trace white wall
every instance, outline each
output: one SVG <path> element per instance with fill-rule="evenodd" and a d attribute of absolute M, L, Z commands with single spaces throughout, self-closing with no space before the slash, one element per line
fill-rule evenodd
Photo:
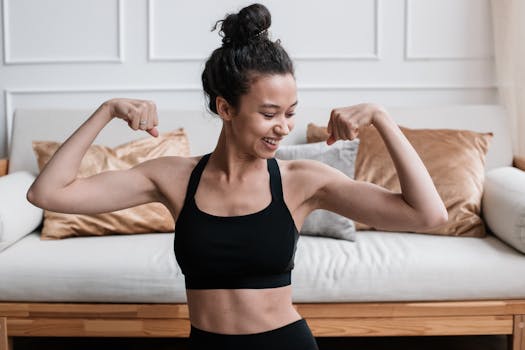
<path fill-rule="evenodd" d="M 204 108 L 200 77 L 206 56 L 221 43 L 217 32 L 210 32 L 211 26 L 227 12 L 232 12 L 253 1 L 233 0 L 0 0 L 2 4 L 0 88 L 4 93 L 0 101 L 0 158 L 7 155 L 13 111 L 20 107 L 85 107 L 94 109 L 106 99 L 117 96 L 155 99 L 159 109 L 176 108 Z M 310 106 L 333 107 L 371 101 L 386 105 L 426 105 L 439 104 L 498 103 L 495 82 L 489 0 L 260 0 L 272 11 L 273 21 L 271 32 L 274 39 L 279 38 L 295 60 L 300 104 Z"/>

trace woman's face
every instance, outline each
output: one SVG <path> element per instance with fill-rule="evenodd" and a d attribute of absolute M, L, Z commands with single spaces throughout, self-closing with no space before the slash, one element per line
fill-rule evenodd
<path fill-rule="evenodd" d="M 294 126 L 294 110 L 297 104 L 297 91 L 295 79 L 291 74 L 260 75 L 255 78 L 250 87 L 249 92 L 240 97 L 238 110 L 231 120 L 231 129 L 236 143 L 250 154 L 260 158 L 272 158 L 282 139 L 291 132 Z"/>

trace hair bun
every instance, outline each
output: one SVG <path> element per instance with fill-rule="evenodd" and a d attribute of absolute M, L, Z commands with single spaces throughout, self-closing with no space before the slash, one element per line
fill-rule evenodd
<path fill-rule="evenodd" d="M 229 14 L 222 20 L 218 21 L 213 29 L 215 29 L 218 23 L 222 22 L 220 27 L 219 34 L 223 37 L 222 41 L 224 46 L 230 45 L 235 46 L 242 46 L 254 41 L 268 39 L 268 33 L 267 29 L 271 26 L 271 15 L 268 9 L 263 4 L 253 4 L 242 9 L 236 14 Z"/>

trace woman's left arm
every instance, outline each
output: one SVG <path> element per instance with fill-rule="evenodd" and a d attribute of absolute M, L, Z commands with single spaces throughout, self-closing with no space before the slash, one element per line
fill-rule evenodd
<path fill-rule="evenodd" d="M 348 140 L 356 138 L 360 128 L 370 127 L 374 126 L 379 132 L 394 163 L 400 183 L 402 193 L 396 193 L 373 184 L 341 177 L 342 173 L 333 172 L 325 168 L 326 174 L 324 183 L 318 193 L 318 203 L 321 208 L 332 210 L 365 223 L 369 223 L 380 229 L 403 229 L 428 228 L 441 225 L 447 221 L 448 217 L 446 208 L 438 193 L 428 172 L 417 153 L 386 110 L 376 104 L 361 104 L 332 110 L 327 130 L 330 136 L 326 143 L 330 145 L 339 139 Z"/>

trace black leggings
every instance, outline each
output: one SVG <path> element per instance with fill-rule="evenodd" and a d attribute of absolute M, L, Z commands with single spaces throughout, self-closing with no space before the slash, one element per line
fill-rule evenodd
<path fill-rule="evenodd" d="M 191 325 L 189 340 L 189 350 L 208 350 L 212 349 L 217 350 L 235 350 L 239 349 L 246 350 L 310 350 L 319 350 L 317 343 L 305 319 L 302 318 L 298 320 L 278 328 L 258 333 L 246 334 L 224 334 L 209 332 L 195 327 Z"/>

